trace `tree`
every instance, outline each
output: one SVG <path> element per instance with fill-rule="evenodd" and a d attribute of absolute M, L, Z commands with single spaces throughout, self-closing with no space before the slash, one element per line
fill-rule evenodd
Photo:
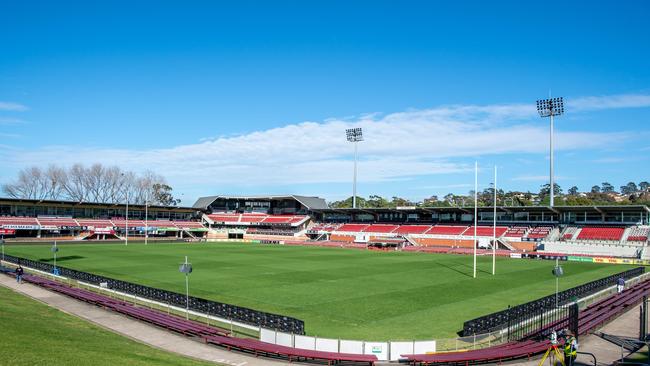
<path fill-rule="evenodd" d="M 539 195 L 541 199 L 542 198 L 550 195 L 550 184 L 548 183 L 541 186 L 540 187 Z M 562 194 L 562 189 L 560 185 L 556 183 L 554 183 L 554 193 L 556 196 Z"/>
<path fill-rule="evenodd" d="M 603 182 L 601 185 L 601 192 L 606 193 L 613 193 L 614 191 L 614 186 L 607 182 Z"/>
<path fill-rule="evenodd" d="M 353 200 L 352 195 L 344 200 L 340 201 L 335 201 L 330 204 L 331 207 L 336 208 L 352 208 L 353 204 Z M 366 201 L 363 197 L 357 196 L 356 199 L 357 207 L 366 207 Z"/>
<path fill-rule="evenodd" d="M 424 199 L 422 203 L 422 206 L 429 207 L 441 206 L 441 202 L 439 200 L 437 195 L 433 195 L 428 198 Z"/>
<path fill-rule="evenodd" d="M 639 190 L 638 189 L 637 185 L 633 182 L 630 182 L 625 185 L 620 187 L 620 190 L 621 194 L 628 195 L 630 195 L 635 193 Z"/>
<path fill-rule="evenodd" d="M 374 208 L 378 208 L 387 207 L 390 205 L 389 204 L 388 200 L 378 195 L 370 195 L 364 206 L 365 207 Z"/>
<path fill-rule="evenodd" d="M 570 189 L 569 187 L 568 194 L 572 196 L 576 196 L 578 193 L 578 187 L 576 186 L 572 186 Z"/>
<path fill-rule="evenodd" d="M 596 185 L 593 185 L 591 189 L 591 193 L 600 193 L 601 191 L 601 190 L 600 186 Z"/>
<path fill-rule="evenodd" d="M 142 204 L 146 202 L 159 205 L 177 205 L 180 201 L 171 194 L 172 190 L 163 177 L 151 172 L 145 172 L 141 175 L 126 171 L 122 171 L 119 167 L 94 164 L 88 167 L 81 164 L 75 164 L 67 169 L 56 165 L 51 165 L 45 170 L 38 167 L 30 167 L 19 171 L 16 181 L 2 185 L 2 192 L 11 198 L 66 200 L 81 202 L 121 203 L 126 201 L 127 196 L 129 203 Z"/>
<path fill-rule="evenodd" d="M 411 201 L 410 200 L 399 197 L 393 196 L 391 201 L 390 203 L 390 207 L 400 207 L 415 206 L 415 204 Z"/>
<path fill-rule="evenodd" d="M 642 181 L 644 182 L 640 182 L 638 186 L 639 190 L 642 191 L 647 192 L 650 187 L 650 183 L 646 181 Z"/>
<path fill-rule="evenodd" d="M 179 204 L 181 200 L 173 197 L 172 192 L 173 188 L 166 184 L 154 183 L 152 192 L 153 194 L 151 201 L 163 206 L 175 206 Z"/>

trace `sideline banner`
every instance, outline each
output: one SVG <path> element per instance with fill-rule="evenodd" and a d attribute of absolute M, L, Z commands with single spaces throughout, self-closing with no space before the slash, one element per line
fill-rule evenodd
<path fill-rule="evenodd" d="M 594 257 L 593 260 L 597 263 L 621 264 L 629 264 L 646 265 L 650 265 L 650 261 L 648 260 L 635 259 L 627 258 L 621 258 L 601 257 Z"/>
<path fill-rule="evenodd" d="M 568 256 L 567 259 L 568 261 L 587 262 L 593 262 L 593 257 L 574 256 Z"/>

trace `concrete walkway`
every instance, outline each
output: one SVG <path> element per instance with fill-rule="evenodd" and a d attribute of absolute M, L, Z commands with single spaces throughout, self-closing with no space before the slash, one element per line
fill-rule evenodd
<path fill-rule="evenodd" d="M 200 360 L 235 366 L 280 366 L 289 365 L 289 363 L 262 358 L 257 358 L 243 354 L 232 352 L 196 341 L 188 338 L 108 310 L 103 309 L 39 287 L 28 283 L 18 284 L 10 276 L 0 275 L 0 285 L 8 288 L 42 302 L 52 307 L 91 322 L 104 328 L 150 346 L 167 351 Z"/>
<path fill-rule="evenodd" d="M 580 352 L 586 352 L 594 354 L 596 357 L 598 365 L 610 365 L 617 361 L 621 360 L 621 355 L 626 356 L 630 353 L 625 350 L 622 351 L 620 347 L 597 336 L 592 334 L 579 337 Z M 599 329 L 601 332 L 617 336 L 633 338 L 638 338 L 639 334 L 639 318 L 640 314 L 639 309 L 641 305 L 637 305 L 632 307 L 625 313 Z M 574 365 L 593 365 L 593 358 L 583 355 L 579 355 Z M 535 366 L 539 364 L 542 356 L 536 356 L 532 361 L 515 363 L 516 365 Z M 548 359 L 544 365 L 550 365 Z"/>

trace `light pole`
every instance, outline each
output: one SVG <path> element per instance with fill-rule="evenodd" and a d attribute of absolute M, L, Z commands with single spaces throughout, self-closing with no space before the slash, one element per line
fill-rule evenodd
<path fill-rule="evenodd" d="M 361 128 L 354 128 L 350 129 L 346 129 L 346 133 L 347 141 L 354 143 L 354 162 L 353 185 L 353 208 L 356 208 L 357 184 L 357 169 L 358 147 L 358 142 L 363 141 L 363 134 Z"/>
<path fill-rule="evenodd" d="M 128 213 L 129 207 L 129 196 L 128 189 L 127 187 L 126 194 L 126 199 L 125 218 L 125 245 L 128 245 L 128 241 L 129 227 L 128 223 L 129 217 Z"/>
<path fill-rule="evenodd" d="M 550 144 L 550 206 L 554 207 L 554 133 L 554 116 L 558 116 L 564 113 L 563 97 L 558 97 L 554 98 L 544 99 L 537 101 L 537 110 L 541 118 L 550 117 L 550 138 L 549 136 Z"/>
<path fill-rule="evenodd" d="M 493 243 L 492 270 L 492 274 L 495 275 L 496 263 L 496 248 L 497 244 L 496 239 L 496 226 L 497 216 L 496 218 L 497 210 L 497 167 L 495 164 L 494 169 L 494 196 L 493 219 Z"/>
<path fill-rule="evenodd" d="M 148 198 L 145 198 L 145 245 L 149 244 L 148 243 Z"/>
<path fill-rule="evenodd" d="M 552 269 L 552 273 L 556 278 L 556 283 L 555 302 L 555 306 L 557 309 L 558 305 L 558 301 L 559 285 L 559 279 L 563 274 L 563 270 L 561 266 L 559 264 L 559 259 L 560 258 L 556 257 L 556 264 L 553 270 Z"/>
<path fill-rule="evenodd" d="M 189 274 L 192 273 L 193 268 L 192 267 L 191 263 L 188 262 L 188 258 L 189 257 L 185 256 L 185 262 L 180 265 L 179 270 L 180 272 L 185 274 L 186 292 L 186 319 L 189 319 Z"/>
<path fill-rule="evenodd" d="M 128 223 L 128 217 L 129 199 L 129 195 L 128 188 L 129 190 L 128 184 L 125 183 L 127 182 L 123 182 L 123 183 L 125 187 L 125 197 L 126 201 L 125 214 L 125 245 L 128 245 L 128 232 L 129 228 Z M 125 174 L 123 173 L 120 175 L 124 178 L 125 178 Z"/>
<path fill-rule="evenodd" d="M 55 240 L 51 250 L 53 254 L 54 262 L 53 274 L 58 275 L 57 264 L 56 266 L 57 254 L 58 250 L 57 243 Z"/>
<path fill-rule="evenodd" d="M 5 249 L 4 245 L 5 245 L 4 235 L 3 233 L 0 240 L 0 244 L 2 249 L 2 261 L 6 260 L 5 259 Z"/>
<path fill-rule="evenodd" d="M 473 278 L 477 278 L 477 202 L 478 196 L 477 192 L 478 188 L 478 163 L 479 162 L 475 161 L 475 178 L 474 201 L 474 221 L 473 244 Z"/>

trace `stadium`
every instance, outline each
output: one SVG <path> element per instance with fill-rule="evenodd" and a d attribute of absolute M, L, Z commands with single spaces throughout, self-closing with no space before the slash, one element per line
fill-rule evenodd
<path fill-rule="evenodd" d="M 473 365 L 552 366 L 650 365 L 649 297 L 650 293 L 650 91 L 649 2 L 529 2 L 326 1 L 158 1 L 64 2 L 3 1 L 0 7 L 0 267 L 0 366 L 115 366 L 267 366 L 312 365 L 343 366 L 468 366 Z"/>
<path fill-rule="evenodd" d="M 26 281 L 95 305 L 112 308 L 113 295 L 125 299 L 113 309 L 118 313 L 237 352 L 308 361 L 378 362 L 406 360 L 429 363 L 488 356 L 497 360 L 524 358 L 548 350 L 546 336 L 551 328 L 563 329 L 571 326 L 570 308 L 578 307 L 580 316 L 576 334 L 587 334 L 617 316 L 627 305 L 640 303 L 646 292 L 644 268 L 650 261 L 647 253 L 650 213 L 648 206 L 521 206 L 477 207 L 476 227 L 472 207 L 330 208 L 321 197 L 293 195 L 267 195 L 245 196 L 216 195 L 199 198 L 192 207 L 172 207 L 7 199 L 0 199 L 4 271 L 12 271 L 19 263 L 30 273 Z M 185 255 L 192 267 L 188 293 L 176 268 Z M 621 276 L 632 288 L 623 299 L 610 293 Z M 550 274 L 559 261 L 565 274 L 560 278 Z M 472 254 L 477 253 L 477 277 L 472 278 Z"/>

